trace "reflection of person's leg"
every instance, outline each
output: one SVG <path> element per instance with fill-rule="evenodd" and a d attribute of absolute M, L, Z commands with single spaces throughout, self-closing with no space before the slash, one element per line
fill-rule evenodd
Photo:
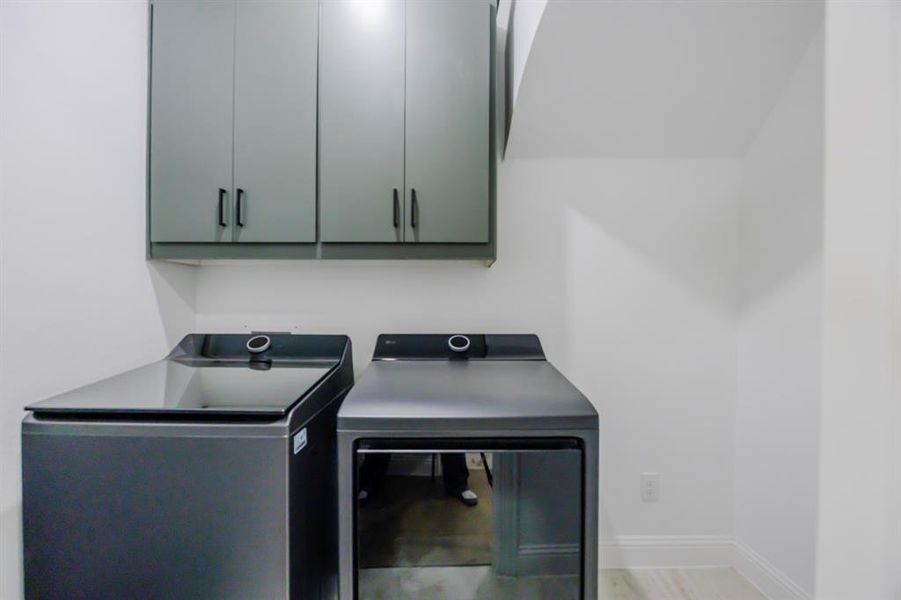
<path fill-rule="evenodd" d="M 367 499 L 379 486 L 387 473 L 391 457 L 391 453 L 377 453 L 375 454 L 367 454 L 364 459 L 359 471 L 359 496 L 361 500 Z"/>
<path fill-rule="evenodd" d="M 461 453 L 443 453 L 441 456 L 445 492 L 449 495 L 460 498 L 463 502 L 469 505 L 474 505 L 478 500 L 477 496 L 469 489 L 468 482 L 468 477 L 469 473 L 466 463 L 465 454 Z"/>

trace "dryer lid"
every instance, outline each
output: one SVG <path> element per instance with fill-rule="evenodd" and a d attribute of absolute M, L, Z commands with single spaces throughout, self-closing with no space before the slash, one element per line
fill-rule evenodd
<path fill-rule="evenodd" d="M 465 342 L 452 339 L 456 334 L 382 334 L 378 339 L 373 360 L 344 401 L 338 415 L 339 429 L 394 431 L 493 431 L 522 429 L 551 430 L 597 428 L 598 418 L 596 410 L 584 395 L 544 357 L 540 342 L 535 335 L 511 335 L 465 334 L 470 346 L 464 350 Z"/>

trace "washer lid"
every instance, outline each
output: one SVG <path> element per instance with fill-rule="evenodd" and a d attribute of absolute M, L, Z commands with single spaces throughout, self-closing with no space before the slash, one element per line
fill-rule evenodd
<path fill-rule="evenodd" d="M 300 336 L 270 334 L 271 347 L 257 353 L 247 352 L 246 345 L 252 335 L 194 335 L 186 336 L 167 359 L 126 372 L 30 405 L 25 408 L 39 416 L 87 416 L 110 415 L 118 417 L 152 415 L 161 417 L 208 418 L 280 418 L 341 363 L 347 342 L 346 336 Z"/>
<path fill-rule="evenodd" d="M 71 415 L 90 413 L 125 413 L 167 415 L 237 416 L 242 415 L 281 417 L 302 397 L 331 371 L 331 367 L 295 367 L 273 366 L 265 371 L 247 365 L 191 366 L 170 360 L 163 360 L 77 389 L 25 407 L 36 414 L 63 413 Z"/>

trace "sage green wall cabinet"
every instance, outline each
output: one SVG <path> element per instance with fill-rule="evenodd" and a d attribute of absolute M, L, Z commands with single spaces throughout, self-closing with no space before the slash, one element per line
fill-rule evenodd
<path fill-rule="evenodd" d="M 320 140 L 319 154 L 321 239 L 326 242 L 399 242 L 403 240 L 404 138 L 404 0 L 373 2 L 367 7 L 361 2 L 323 0 L 321 5 L 319 106 Z"/>
<path fill-rule="evenodd" d="M 491 26 L 490 7 L 487 2 L 471 1 L 448 2 L 409 0 L 406 5 L 406 209 L 410 218 L 406 219 L 406 240 L 419 242 L 484 243 L 489 241 L 490 90 L 489 85 L 491 52 L 490 45 Z"/>
<path fill-rule="evenodd" d="M 150 152 L 151 240 L 162 242 L 219 242 L 232 240 L 231 217 L 233 103 L 232 98 L 235 6 L 233 2 L 201 1 L 157 2 L 153 7 L 152 67 Z"/>
<path fill-rule="evenodd" d="M 495 45 L 496 0 L 150 0 L 150 104 L 148 150 L 148 257 L 190 262 L 206 259 L 494 259 L 496 254 Z"/>
<path fill-rule="evenodd" d="M 235 213 L 234 240 L 238 242 L 316 242 L 316 104 L 318 4 L 314 1 L 254 0 L 238 0 L 236 6 L 234 165 Z"/>
<path fill-rule="evenodd" d="M 150 242 L 316 242 L 316 95 L 318 2 L 307 0 L 156 0 L 152 8 L 151 113 L 150 128 Z"/>
<path fill-rule="evenodd" d="M 493 9 L 489 2 L 476 0 L 442 1 L 397 0 L 375 4 L 363 11 L 359 3 L 322 0 L 320 64 L 320 218 L 323 242 L 372 242 L 489 243 L 490 235 L 491 34 Z"/>

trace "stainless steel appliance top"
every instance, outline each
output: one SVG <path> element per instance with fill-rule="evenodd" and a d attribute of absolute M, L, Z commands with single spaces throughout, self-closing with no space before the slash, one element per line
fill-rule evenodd
<path fill-rule="evenodd" d="M 122 416 L 215 417 L 281 417 L 332 372 L 342 360 L 348 344 L 347 336 L 317 336 L 277 334 L 193 334 L 188 336 L 164 359 L 27 406 L 37 417 Z"/>
<path fill-rule="evenodd" d="M 585 396 L 552 365 L 546 361 L 538 337 L 531 335 L 430 334 L 426 335 L 379 335 L 373 362 L 348 395 L 338 414 L 338 430 L 446 430 L 597 429 L 598 413 Z"/>

